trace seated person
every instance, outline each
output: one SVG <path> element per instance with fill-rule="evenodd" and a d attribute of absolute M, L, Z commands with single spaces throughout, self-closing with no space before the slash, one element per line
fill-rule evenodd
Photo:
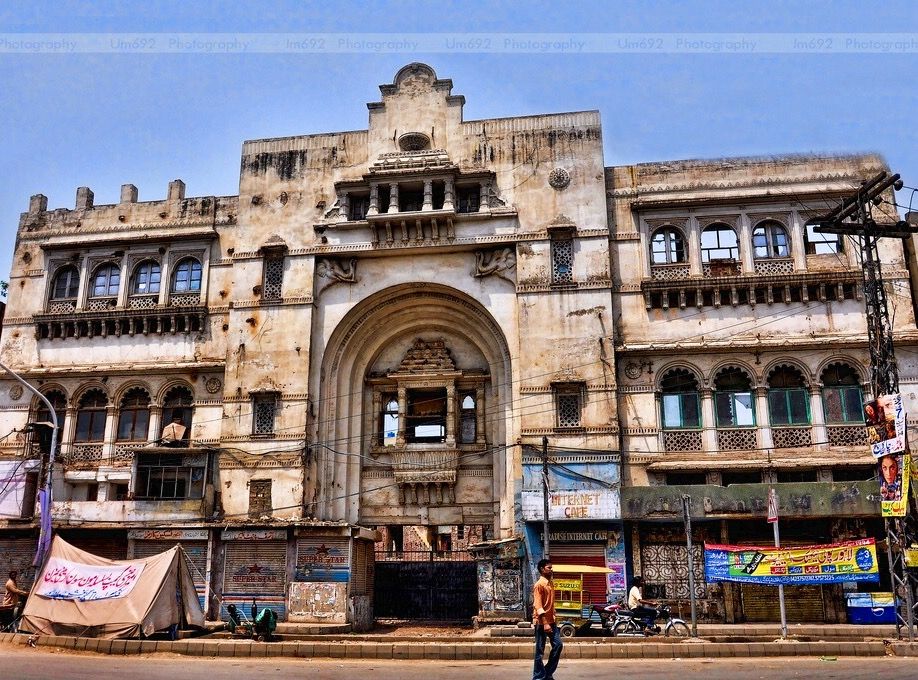
<path fill-rule="evenodd" d="M 628 597 L 628 607 L 634 615 L 635 619 L 642 628 L 646 626 L 654 628 L 659 628 L 653 625 L 659 614 L 658 610 L 654 608 L 657 603 L 651 600 L 647 600 L 643 598 L 642 590 L 644 583 L 641 576 L 635 576 Z"/>

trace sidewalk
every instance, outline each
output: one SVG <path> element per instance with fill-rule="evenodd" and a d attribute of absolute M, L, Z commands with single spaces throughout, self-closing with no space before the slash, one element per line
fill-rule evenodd
<path fill-rule="evenodd" d="M 260 643 L 247 640 L 209 640 L 201 638 L 175 641 L 108 640 L 52 636 L 32 636 L 36 646 L 119 655 L 170 653 L 202 657 L 288 657 L 410 660 L 505 660 L 528 659 L 532 658 L 532 643 L 482 638 L 438 639 L 421 642 L 373 641 L 346 639 L 315 641 Z M 570 659 L 697 658 L 719 658 L 789 656 L 918 656 L 918 643 L 882 641 L 850 642 L 829 641 L 809 642 L 786 641 L 778 642 L 710 642 L 691 640 L 673 642 L 657 639 L 592 637 L 565 640 L 564 658 Z M 19 645 L 28 654 L 29 635 L 1 634 L 0 643 Z"/>

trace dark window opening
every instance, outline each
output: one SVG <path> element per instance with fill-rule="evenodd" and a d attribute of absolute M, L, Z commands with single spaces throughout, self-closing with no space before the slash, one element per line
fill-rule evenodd
<path fill-rule="evenodd" d="M 457 192 L 457 212 L 462 213 L 470 213 L 479 211 L 480 193 L 480 186 L 472 187 L 458 187 Z"/>
<path fill-rule="evenodd" d="M 434 181 L 432 184 L 432 207 L 434 210 L 438 210 L 442 209 L 445 201 L 445 182 L 441 181 Z"/>
<path fill-rule="evenodd" d="M 349 221 L 359 221 L 365 219 L 369 208 L 369 193 L 365 194 L 348 194 L 348 216 Z"/>
<path fill-rule="evenodd" d="M 852 466 L 838 467 L 833 469 L 833 481 L 840 482 L 847 482 L 868 481 L 876 478 L 876 468 L 871 465 L 866 466 Z"/>
<path fill-rule="evenodd" d="M 379 186 L 377 195 L 378 197 L 378 209 L 379 213 L 387 213 L 390 206 L 391 200 L 391 194 L 390 187 L 386 185 L 384 186 Z"/>
<path fill-rule="evenodd" d="M 794 469 L 790 470 L 778 470 L 776 474 L 778 483 L 796 483 L 817 482 L 817 475 L 815 469 L 803 469 L 799 470 Z"/>
<path fill-rule="evenodd" d="M 760 470 L 734 470 L 732 471 L 726 470 L 721 473 L 722 486 L 728 486 L 734 484 L 757 484 L 762 482 L 762 476 Z"/>
<path fill-rule="evenodd" d="M 445 441 L 446 435 L 446 421 L 447 401 L 446 388 L 436 388 L 432 389 L 413 389 L 408 391 L 408 398 L 405 428 L 406 432 L 406 441 L 410 443 L 439 443 Z"/>
<path fill-rule="evenodd" d="M 146 454 L 140 453 L 138 461 L 135 497 L 142 499 L 177 500 L 186 499 L 198 499 L 203 498 L 205 470 L 204 465 L 186 465 L 183 454 Z"/>
<path fill-rule="evenodd" d="M 665 474 L 666 481 L 666 485 L 671 486 L 703 485 L 707 484 L 705 472 L 669 472 Z"/>
<path fill-rule="evenodd" d="M 399 212 L 421 211 L 423 204 L 423 190 L 411 189 L 400 188 L 399 195 Z"/>
<path fill-rule="evenodd" d="M 101 442 L 104 438 L 106 418 L 107 397 L 100 390 L 92 390 L 82 397 L 79 404 L 74 442 Z"/>
<path fill-rule="evenodd" d="M 250 519 L 272 514 L 272 480 L 258 480 L 252 479 L 249 484 L 249 508 L 248 512 Z"/>
<path fill-rule="evenodd" d="M 146 391 L 141 388 L 134 388 L 128 392 L 122 400 L 120 408 L 117 437 L 118 441 L 144 441 L 148 439 L 149 414 L 150 398 Z"/>

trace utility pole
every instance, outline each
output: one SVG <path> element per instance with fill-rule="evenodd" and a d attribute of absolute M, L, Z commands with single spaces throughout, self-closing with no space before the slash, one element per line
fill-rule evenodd
<path fill-rule="evenodd" d="M 693 547 L 691 523 L 691 496 L 683 493 L 682 498 L 684 523 L 686 535 L 688 576 L 689 583 L 691 610 L 692 632 L 692 637 L 697 639 L 697 625 L 696 602 L 693 556 Z"/>
<path fill-rule="evenodd" d="M 549 497 L 548 474 L 548 440 L 547 436 L 543 436 L 542 443 L 542 456 L 543 498 L 543 558 L 550 559 L 549 554 L 549 548 L 550 544 L 549 535 Z"/>
<path fill-rule="evenodd" d="M 898 190 L 903 186 L 899 176 L 882 172 L 869 180 L 865 181 L 855 194 L 844 199 L 840 205 L 828 214 L 808 220 L 807 225 L 815 225 L 815 232 L 859 236 L 862 255 L 864 293 L 867 316 L 868 346 L 871 362 L 871 386 L 874 398 L 899 392 L 898 370 L 893 348 L 893 332 L 882 275 L 878 245 L 881 238 L 907 238 L 918 231 L 918 227 L 902 220 L 891 223 L 879 224 L 873 219 L 872 208 L 882 201 L 882 193 L 890 188 Z M 902 518 L 886 518 L 885 525 L 894 601 L 901 592 L 906 605 L 904 613 L 896 606 L 896 622 L 898 638 L 902 638 L 902 628 L 907 628 L 909 641 L 915 641 L 915 595 L 918 578 L 909 572 L 906 563 L 906 550 L 918 536 L 915 525 L 916 515 L 913 499 L 908 498 L 906 508 L 906 516 Z"/>

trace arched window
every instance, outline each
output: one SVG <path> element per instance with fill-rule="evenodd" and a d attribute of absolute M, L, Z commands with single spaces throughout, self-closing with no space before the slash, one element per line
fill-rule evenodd
<path fill-rule="evenodd" d="M 384 394 L 382 397 L 382 411 L 380 415 L 380 424 L 379 440 L 382 446 L 394 446 L 398 437 L 399 427 L 399 410 L 397 396 L 396 394 Z"/>
<path fill-rule="evenodd" d="M 56 389 L 43 394 L 51 404 L 56 415 L 58 424 L 57 439 L 58 446 L 60 446 L 66 412 L 66 398 L 64 394 Z M 51 434 L 53 429 L 50 425 L 46 426 L 42 425 L 35 428 L 34 441 L 38 442 L 42 453 L 50 453 Z M 50 412 L 44 401 L 39 400 L 33 423 L 53 423 Z"/>
<path fill-rule="evenodd" d="M 120 284 L 120 268 L 114 264 L 110 263 L 104 264 L 97 268 L 93 276 L 92 297 L 106 297 L 117 296 Z"/>
<path fill-rule="evenodd" d="M 807 255 L 837 254 L 844 251 L 842 235 L 833 233 L 823 233 L 815 231 L 816 225 L 807 225 L 805 233 L 805 249 Z"/>
<path fill-rule="evenodd" d="M 460 443 L 468 444 L 475 443 L 477 435 L 477 418 L 476 401 L 474 393 L 460 393 L 460 408 L 459 439 Z"/>
<path fill-rule="evenodd" d="M 133 388 L 127 392 L 121 402 L 119 416 L 117 436 L 118 441 L 146 441 L 148 437 L 149 425 L 149 414 L 150 398 L 147 392 L 142 388 Z"/>
<path fill-rule="evenodd" d="M 841 363 L 829 365 L 821 376 L 823 405 L 827 424 L 863 423 L 863 394 L 858 373 L 850 366 Z"/>
<path fill-rule="evenodd" d="M 62 268 L 56 273 L 51 292 L 51 300 L 63 300 L 74 299 L 78 296 L 79 282 L 79 273 L 76 267 L 72 266 L 67 266 Z"/>
<path fill-rule="evenodd" d="M 809 395 L 803 375 L 797 369 L 787 366 L 782 366 L 775 369 L 768 378 L 768 396 L 770 423 L 775 426 L 804 425 L 810 423 L 809 402 Z"/>
<path fill-rule="evenodd" d="M 686 258 L 685 251 L 684 238 L 681 232 L 675 228 L 666 226 L 656 230 L 651 237 L 651 263 L 655 265 L 660 264 L 672 264 L 685 262 Z"/>
<path fill-rule="evenodd" d="M 105 430 L 107 398 L 101 390 L 94 389 L 88 392 L 80 399 L 77 414 L 76 432 L 74 438 L 74 442 L 101 442 L 104 438 Z"/>
<path fill-rule="evenodd" d="M 131 285 L 131 293 L 139 295 L 158 293 L 160 289 L 161 273 L 160 265 L 155 261 L 149 260 L 141 263 L 135 268 Z"/>
<path fill-rule="evenodd" d="M 661 397 L 662 421 L 664 429 L 697 429 L 701 427 L 699 388 L 698 382 L 694 375 L 685 369 L 673 369 L 664 376 L 660 383 Z"/>
<path fill-rule="evenodd" d="M 753 251 L 755 259 L 787 258 L 790 254 L 788 237 L 786 229 L 780 223 L 773 221 L 765 221 L 758 224 L 753 231 Z"/>
<path fill-rule="evenodd" d="M 737 235 L 733 228 L 726 224 L 720 223 L 714 223 L 705 228 L 701 235 L 701 247 L 702 261 L 706 263 L 719 259 L 739 260 L 739 247 Z"/>
<path fill-rule="evenodd" d="M 162 423 L 163 428 L 175 421 L 176 417 L 180 418 L 180 422 L 185 428 L 184 438 L 188 439 L 192 423 L 193 397 L 189 389 L 182 386 L 178 386 L 171 389 L 166 395 L 163 402 Z"/>
<path fill-rule="evenodd" d="M 196 258 L 185 258 L 177 264 L 172 280 L 172 292 L 176 293 L 200 291 L 201 287 L 202 273 L 202 265 Z"/>
<path fill-rule="evenodd" d="M 714 396 L 717 427 L 743 427 L 755 425 L 754 397 L 752 393 L 751 382 L 747 375 L 739 368 L 727 368 L 717 375 L 714 382 L 715 392 Z"/>

